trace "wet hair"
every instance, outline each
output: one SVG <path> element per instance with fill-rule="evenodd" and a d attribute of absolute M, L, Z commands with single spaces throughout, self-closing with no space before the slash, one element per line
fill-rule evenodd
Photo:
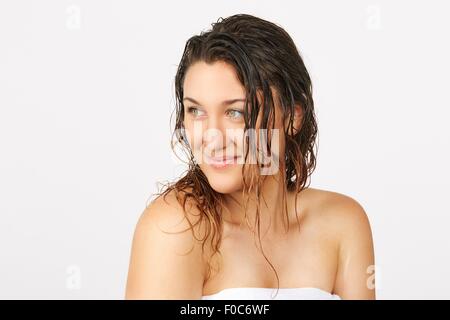
<path fill-rule="evenodd" d="M 215 191 L 210 185 L 206 177 L 194 159 L 193 153 L 183 132 L 184 126 L 183 84 L 187 71 L 192 64 L 201 61 L 210 64 L 218 61 L 225 62 L 234 67 L 239 80 L 245 89 L 247 106 L 244 110 L 245 131 L 256 126 L 258 114 L 261 120 L 259 129 L 274 129 L 274 118 L 275 106 L 271 88 L 276 90 L 283 118 L 283 129 L 285 133 L 285 152 L 284 157 L 280 155 L 280 171 L 284 181 L 282 210 L 286 217 L 289 229 L 286 195 L 288 191 L 300 192 L 309 186 L 309 178 L 316 166 L 316 137 L 318 132 L 314 109 L 311 79 L 300 54 L 291 37 L 283 28 L 269 21 L 247 14 L 238 14 L 219 19 L 211 25 L 211 29 L 203 32 L 188 39 L 175 77 L 176 106 L 174 112 L 176 116 L 173 140 L 181 144 L 189 158 L 187 171 L 177 181 L 165 185 L 165 189 L 157 194 L 166 196 L 170 191 L 174 191 L 178 200 L 185 210 L 188 202 L 195 205 L 199 210 L 198 220 L 194 223 L 185 214 L 193 233 L 195 224 L 206 223 L 206 232 L 204 237 L 198 240 L 203 242 L 202 251 L 209 238 L 213 254 L 219 254 L 223 228 L 222 215 L 223 195 Z M 247 180 L 244 171 L 249 169 L 243 165 L 243 195 L 248 196 L 251 192 L 257 201 L 255 220 L 260 245 L 261 243 L 259 223 L 260 219 L 259 204 L 263 195 L 261 194 L 263 177 L 256 171 L 252 171 L 251 179 Z M 295 104 L 301 105 L 303 115 L 299 130 L 295 130 L 293 125 L 294 109 Z M 279 287 L 279 279 L 275 269 L 264 253 L 261 246 L 262 254 L 275 272 Z M 211 274 L 211 266 L 208 262 L 207 280 Z M 297 197 L 295 197 L 295 209 L 297 209 Z M 286 119 L 289 124 L 284 126 Z M 258 93 L 262 99 L 258 99 Z M 270 140 L 268 146 L 270 151 Z"/>

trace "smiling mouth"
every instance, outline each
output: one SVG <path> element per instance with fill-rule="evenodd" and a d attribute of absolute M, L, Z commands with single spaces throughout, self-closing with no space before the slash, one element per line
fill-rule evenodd
<path fill-rule="evenodd" d="M 210 157 L 205 155 L 205 163 L 214 167 L 219 168 L 226 167 L 232 165 L 237 164 L 239 159 L 242 158 L 239 156 L 229 157 Z"/>

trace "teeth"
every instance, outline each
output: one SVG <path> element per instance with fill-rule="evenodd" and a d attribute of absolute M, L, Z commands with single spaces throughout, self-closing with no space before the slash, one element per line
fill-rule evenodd
<path fill-rule="evenodd" d="M 223 163 L 233 161 L 233 158 L 229 158 L 227 159 L 214 159 L 211 161 L 218 163 Z"/>
<path fill-rule="evenodd" d="M 214 158 L 206 157 L 209 162 L 209 163 L 213 164 L 217 164 L 219 165 L 223 164 L 234 163 L 236 161 L 237 157 L 218 158 Z"/>

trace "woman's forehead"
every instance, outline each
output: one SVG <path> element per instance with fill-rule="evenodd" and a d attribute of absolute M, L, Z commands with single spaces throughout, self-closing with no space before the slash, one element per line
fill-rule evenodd
<path fill-rule="evenodd" d="M 226 100 L 239 99 L 246 99 L 246 92 L 245 88 L 241 83 L 233 66 L 225 62 L 220 61 L 209 64 L 205 62 L 201 61 L 195 63 L 188 68 L 183 85 L 183 91 L 184 97 L 188 97 L 200 103 L 207 105 L 216 105 Z M 272 86 L 270 86 L 273 102 L 278 105 L 278 91 Z M 261 105 L 264 100 L 264 95 L 262 89 L 256 89 L 256 96 Z"/>
<path fill-rule="evenodd" d="M 187 70 L 183 86 L 184 96 L 188 96 L 193 98 L 198 101 L 214 104 L 229 99 L 245 98 L 245 88 L 241 83 L 233 66 L 227 63 L 220 61 L 209 63 L 199 61 L 190 66 Z"/>

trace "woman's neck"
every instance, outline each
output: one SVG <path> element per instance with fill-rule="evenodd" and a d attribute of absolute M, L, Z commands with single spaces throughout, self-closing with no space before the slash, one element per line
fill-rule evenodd
<path fill-rule="evenodd" d="M 261 236 L 268 234 L 272 235 L 284 233 L 288 223 L 287 218 L 290 222 L 293 208 L 292 193 L 286 192 L 284 195 L 284 181 L 281 180 L 279 175 L 267 176 L 262 185 L 261 196 L 259 208 L 260 214 L 260 226 Z M 241 190 L 225 196 L 225 203 L 224 220 L 234 225 L 239 225 L 246 226 L 251 230 L 257 231 L 256 219 L 257 201 L 253 191 L 249 198 L 247 206 L 247 210 L 245 210 L 246 196 L 242 196 L 242 190 Z M 248 225 L 245 220 L 245 212 L 247 216 Z M 289 213 L 288 217 L 285 216 Z"/>

